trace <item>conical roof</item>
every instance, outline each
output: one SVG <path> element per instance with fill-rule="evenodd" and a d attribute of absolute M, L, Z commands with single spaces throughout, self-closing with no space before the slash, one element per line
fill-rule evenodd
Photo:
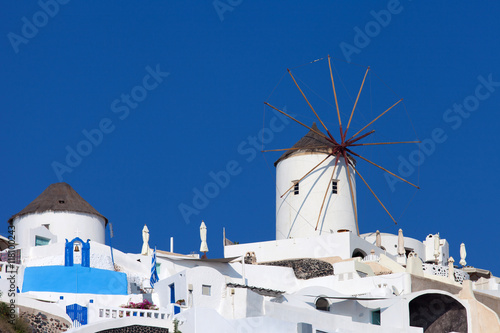
<path fill-rule="evenodd" d="M 62 182 L 52 184 L 48 187 L 34 200 L 21 211 L 11 217 L 8 221 L 10 223 L 16 218 L 25 215 L 35 213 L 40 213 L 48 211 L 62 211 L 84 213 L 98 216 L 104 219 L 107 226 L 108 221 L 107 218 L 102 215 L 86 201 L 67 183 Z"/>
<path fill-rule="evenodd" d="M 329 153 L 331 149 L 329 148 L 325 148 L 325 146 L 330 147 L 332 146 L 332 143 L 316 133 L 317 132 L 321 132 L 318 128 L 315 122 L 314 122 L 311 127 L 314 130 L 311 130 L 294 145 L 291 150 L 286 151 L 274 164 L 275 166 L 281 161 L 289 157 L 294 154 L 305 152 L 320 152 Z M 294 149 L 299 148 L 301 149 Z"/>

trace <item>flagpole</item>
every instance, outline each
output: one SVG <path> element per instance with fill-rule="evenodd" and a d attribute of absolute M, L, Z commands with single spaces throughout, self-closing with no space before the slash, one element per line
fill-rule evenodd
<path fill-rule="evenodd" d="M 113 238 L 113 231 L 111 222 L 109 222 L 109 237 L 111 256 L 112 261 L 113 265 L 113 269 L 115 269 L 115 265 L 114 261 L 113 250 L 111 239 Z"/>
<path fill-rule="evenodd" d="M 159 281 L 159 278 L 157 273 L 156 264 L 156 246 L 155 246 L 152 257 L 151 268 L 150 284 L 152 289 L 154 289 L 154 284 Z"/>

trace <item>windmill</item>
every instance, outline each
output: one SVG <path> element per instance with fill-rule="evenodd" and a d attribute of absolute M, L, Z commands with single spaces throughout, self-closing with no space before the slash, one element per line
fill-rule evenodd
<path fill-rule="evenodd" d="M 349 231 L 359 233 L 355 183 L 357 175 L 396 225 L 395 219 L 360 172 L 356 162 L 361 160 L 418 189 L 418 186 L 360 154 L 356 150 L 361 147 L 416 143 L 421 141 L 366 142 L 366 138 L 376 132 L 369 127 L 397 106 L 402 100 L 393 101 L 379 114 L 368 122 L 353 134 L 351 127 L 370 67 L 366 67 L 356 98 L 350 110 L 347 124 L 342 122 L 341 114 L 332 67 L 331 57 L 327 56 L 328 64 L 340 134 L 336 139 L 325 123 L 320 117 L 301 87 L 291 70 L 287 69 L 289 75 L 318 122 L 319 126 L 314 123 L 310 126 L 268 102 L 264 104 L 310 131 L 291 148 L 266 150 L 263 152 L 276 151 L 284 151 L 283 155 L 275 162 L 277 191 L 276 198 L 276 239 L 314 236 L 327 232 L 338 232 Z"/>

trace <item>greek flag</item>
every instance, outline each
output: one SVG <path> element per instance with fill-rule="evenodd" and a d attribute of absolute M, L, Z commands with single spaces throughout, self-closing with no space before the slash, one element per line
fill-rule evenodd
<path fill-rule="evenodd" d="M 153 252 L 151 271 L 150 284 L 152 288 L 154 288 L 154 284 L 159 281 L 159 278 L 157 273 L 156 264 L 156 246 Z"/>

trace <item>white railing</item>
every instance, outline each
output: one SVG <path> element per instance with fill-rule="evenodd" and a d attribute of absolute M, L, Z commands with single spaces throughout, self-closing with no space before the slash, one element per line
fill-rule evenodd
<path fill-rule="evenodd" d="M 364 262 L 379 262 L 380 258 L 381 257 L 375 254 L 370 254 L 366 256 L 361 260 Z"/>
<path fill-rule="evenodd" d="M 423 272 L 429 274 L 439 276 L 448 277 L 449 275 L 449 270 L 448 266 L 444 266 L 424 263 L 423 266 Z M 454 280 L 459 283 L 461 283 L 465 280 L 469 280 L 470 279 L 469 274 L 463 271 L 458 269 L 454 269 Z"/>
<path fill-rule="evenodd" d="M 98 307 L 98 319 L 115 319 L 127 317 L 133 317 L 164 320 L 171 318 L 171 314 L 163 311 L 157 310 L 135 309 L 125 308 L 103 307 Z"/>

